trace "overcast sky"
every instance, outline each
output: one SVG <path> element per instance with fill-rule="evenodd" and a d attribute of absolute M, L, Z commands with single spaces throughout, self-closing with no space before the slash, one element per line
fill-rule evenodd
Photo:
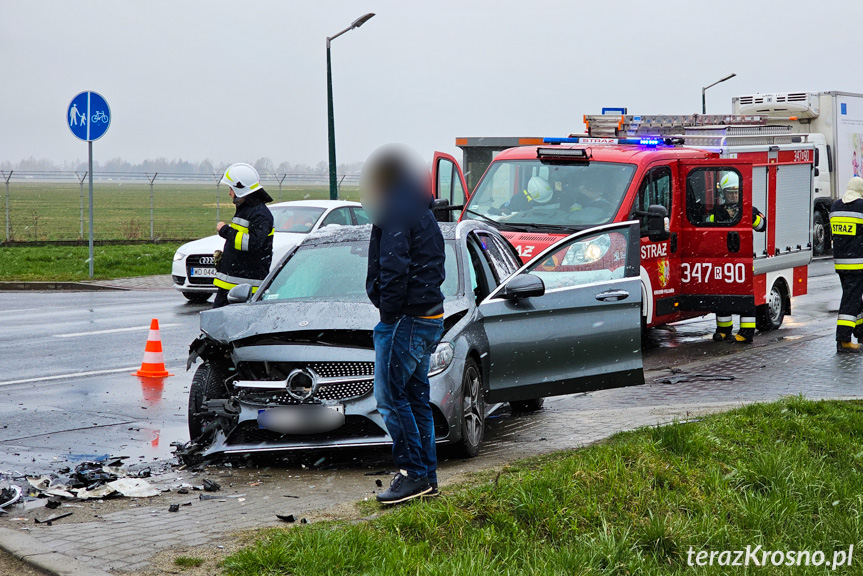
<path fill-rule="evenodd" d="M 739 76 L 708 91 L 708 112 L 729 112 L 731 96 L 757 92 L 844 90 L 863 93 L 863 10 L 858 0 L 710 1 L 454 1 L 202 1 L 0 0 L 0 62 L 0 160 L 17 160 L 31 156 L 60 161 L 86 158 L 86 146 L 68 132 L 66 112 L 71 97 L 83 90 L 99 91 L 111 105 L 112 123 L 107 135 L 93 145 L 96 156 L 105 159 L 118 156 L 133 162 L 159 157 L 249 162 L 265 155 L 276 162 L 313 163 L 327 159 L 325 39 L 367 11 L 378 15 L 332 43 L 338 162 L 362 161 L 372 149 L 386 142 L 406 142 L 428 156 L 436 149 L 454 152 L 456 136 L 561 135 L 583 129 L 582 114 L 599 113 L 602 106 L 628 106 L 630 113 L 690 113 L 700 111 L 700 88 L 734 71 Z"/>

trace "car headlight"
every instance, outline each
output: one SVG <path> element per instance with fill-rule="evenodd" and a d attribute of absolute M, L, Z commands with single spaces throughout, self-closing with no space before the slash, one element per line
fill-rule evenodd
<path fill-rule="evenodd" d="M 572 265 L 587 264 L 595 262 L 601 259 L 608 251 L 611 245 L 611 241 L 608 234 L 603 234 L 591 240 L 573 243 L 567 251 L 563 259 L 563 265 Z"/>
<path fill-rule="evenodd" d="M 452 344 L 448 342 L 441 342 L 431 356 L 428 376 L 432 376 L 442 372 L 448 368 L 454 357 L 454 348 Z"/>
<path fill-rule="evenodd" d="M 177 261 L 181 260 L 185 258 L 185 254 L 182 253 L 178 251 L 174 253 L 173 261 Z"/>

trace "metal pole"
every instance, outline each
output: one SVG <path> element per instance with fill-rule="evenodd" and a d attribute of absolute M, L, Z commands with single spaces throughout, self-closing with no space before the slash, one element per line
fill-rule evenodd
<path fill-rule="evenodd" d="M 220 220 L 220 186 L 221 174 L 214 174 L 216 179 L 217 189 L 216 204 L 217 210 L 216 219 L 218 223 Z"/>
<path fill-rule="evenodd" d="M 282 186 L 283 182 L 287 176 L 287 174 L 283 174 L 283 175 L 279 181 L 279 200 L 281 203 L 282 199 Z"/>
<path fill-rule="evenodd" d="M 706 116 L 706 88 L 702 88 L 702 114 Z"/>
<path fill-rule="evenodd" d="M 333 94 L 332 81 L 330 40 L 328 37 L 326 43 L 327 65 L 327 84 L 328 106 L 328 136 L 329 158 L 329 196 L 331 200 L 338 200 L 338 195 L 336 165 L 336 154 L 335 141 L 334 118 Z"/>
<path fill-rule="evenodd" d="M 75 175 L 79 178 L 80 196 L 80 223 L 79 240 L 83 240 L 84 236 L 84 199 L 83 184 L 89 172 L 85 172 L 84 176 L 80 176 L 76 170 Z"/>
<path fill-rule="evenodd" d="M 149 180 L 150 194 L 150 238 L 152 242 L 154 239 L 154 196 L 153 189 L 154 181 L 159 173 L 157 171 L 151 179 L 148 174 L 145 174 Z"/>
<path fill-rule="evenodd" d="M 9 183 L 12 175 L 14 171 L 10 171 L 7 176 L 4 172 L 5 180 L 6 194 L 5 203 L 6 237 L 6 242 L 10 241 L 11 234 L 10 213 L 10 196 Z"/>
<path fill-rule="evenodd" d="M 92 141 L 88 141 L 88 166 L 89 188 L 89 277 L 94 278 L 94 211 L 93 188 L 93 146 Z"/>

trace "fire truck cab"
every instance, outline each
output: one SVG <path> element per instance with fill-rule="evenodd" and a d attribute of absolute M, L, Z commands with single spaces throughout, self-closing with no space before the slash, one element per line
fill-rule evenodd
<path fill-rule="evenodd" d="M 807 269 L 812 253 L 811 235 L 814 147 L 802 134 L 776 136 L 766 129 L 762 117 L 662 116 L 607 116 L 585 117 L 588 133 L 564 138 L 546 138 L 541 145 L 522 146 L 502 151 L 493 160 L 466 201 L 460 218 L 481 220 L 499 228 L 526 262 L 562 237 L 576 231 L 612 222 L 640 221 L 640 264 L 644 325 L 650 327 L 710 313 L 739 313 L 756 306 L 759 330 L 777 329 L 790 309 L 790 298 L 807 292 Z M 753 231 L 754 206 L 767 218 L 764 232 Z M 593 254 L 598 264 L 615 250 L 608 247 Z M 737 184 L 738 193 L 722 192 L 729 182 Z M 729 146 L 728 126 L 734 126 L 734 144 Z M 745 125 L 752 138 L 740 138 L 739 131 Z M 464 183 L 462 175 L 453 173 L 449 180 Z"/>

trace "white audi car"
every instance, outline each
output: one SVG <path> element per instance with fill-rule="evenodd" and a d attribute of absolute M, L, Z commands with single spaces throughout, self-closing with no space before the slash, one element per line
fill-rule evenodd
<path fill-rule="evenodd" d="M 277 203 L 268 205 L 274 217 L 273 266 L 275 266 L 284 254 L 297 245 L 310 233 L 326 226 L 335 225 L 344 226 L 363 225 L 370 222 L 360 203 L 336 200 L 307 200 Z M 176 252 L 173 259 L 172 274 L 175 289 L 179 290 L 189 301 L 199 303 L 207 301 L 216 291 L 213 281 L 216 272 L 213 254 L 217 250 L 223 250 L 225 240 L 217 234 L 184 244 Z"/>

